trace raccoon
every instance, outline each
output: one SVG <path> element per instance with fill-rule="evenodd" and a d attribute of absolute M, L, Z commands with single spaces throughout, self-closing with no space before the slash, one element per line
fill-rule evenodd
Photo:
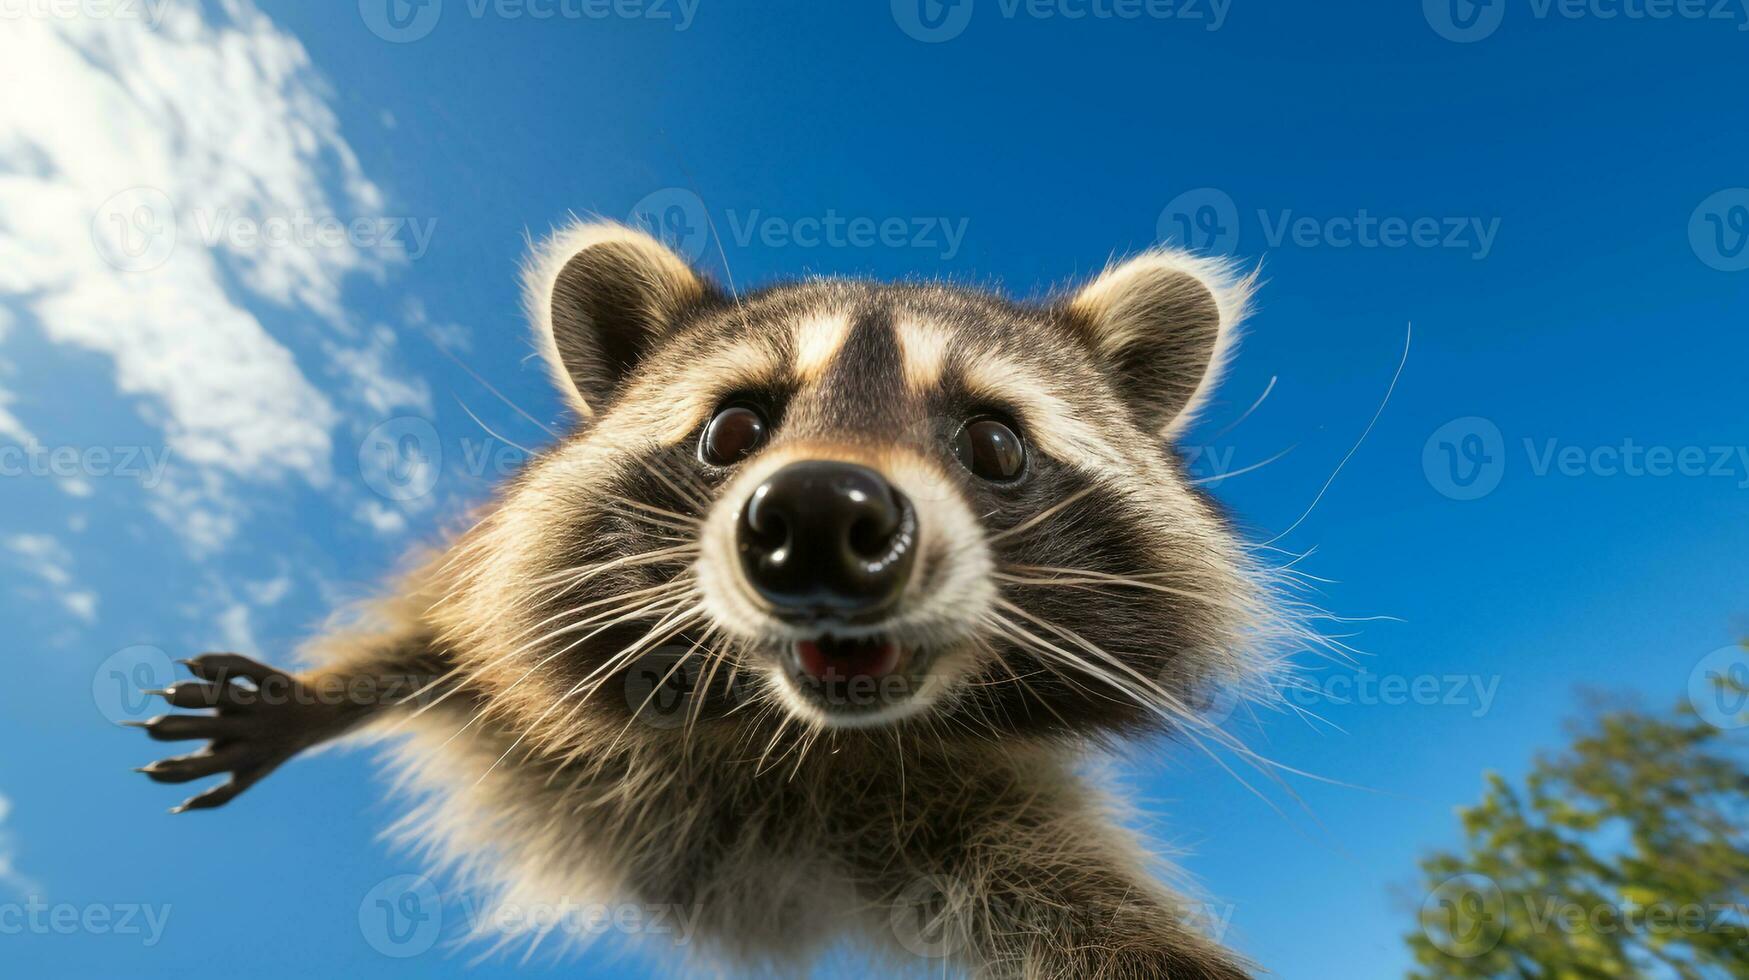
<path fill-rule="evenodd" d="M 222 807 L 300 751 L 357 730 L 378 732 L 412 807 L 398 832 L 506 904 L 613 897 L 684 910 L 698 921 L 684 961 L 695 968 L 797 973 L 845 937 L 895 966 L 945 963 L 976 977 L 1245 977 L 1250 966 L 1200 933 L 1185 900 L 1088 769 L 1104 750 L 1140 736 L 1194 733 L 1211 692 L 1254 685 L 1271 664 L 1264 644 L 1279 618 L 1263 563 L 1186 472 L 1172 444 L 1205 402 L 1232 350 L 1255 280 L 1222 261 L 1162 248 L 1117 263 L 1073 293 L 1031 303 L 941 283 L 813 279 L 732 295 L 640 229 L 593 221 L 565 227 L 533 251 L 523 278 L 537 345 L 576 423 L 524 465 L 447 545 L 419 556 L 388 596 L 308 647 L 309 670 L 293 674 L 229 652 L 185 661 L 195 677 L 154 693 L 183 710 L 142 724 L 155 740 L 208 740 L 208 746 L 141 770 L 159 783 L 230 775 L 172 812 Z"/>

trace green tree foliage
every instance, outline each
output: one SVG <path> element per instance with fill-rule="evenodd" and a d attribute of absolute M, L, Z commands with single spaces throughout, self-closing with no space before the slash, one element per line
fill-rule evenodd
<path fill-rule="evenodd" d="M 1419 966 L 1410 975 L 1423 978 L 1749 978 L 1749 737 L 1749 693 L 1741 651 L 1731 651 L 1702 681 L 1674 711 L 1658 713 L 1596 704 L 1589 720 L 1569 726 L 1573 742 L 1559 754 L 1538 756 L 1523 788 L 1489 772 L 1482 802 L 1459 811 L 1466 839 L 1461 851 L 1436 853 L 1421 862 L 1427 888 L 1420 910 L 1420 929 L 1407 937 Z"/>

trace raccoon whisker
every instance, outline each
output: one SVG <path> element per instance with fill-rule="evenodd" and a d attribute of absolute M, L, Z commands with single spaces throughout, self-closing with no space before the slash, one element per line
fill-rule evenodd
<path fill-rule="evenodd" d="M 1097 486 L 1091 485 L 1068 496 L 1018 525 L 990 535 L 988 540 L 993 543 L 1024 532 L 1042 523 L 1094 491 Z"/>
<path fill-rule="evenodd" d="M 702 519 L 692 517 L 642 503 L 616 495 L 604 495 L 602 499 L 606 501 L 608 510 L 633 519 L 642 520 L 655 525 L 673 528 L 677 530 L 696 531 L 704 525 Z"/>
<path fill-rule="evenodd" d="M 604 750 L 603 754 L 611 755 L 616 748 L 620 740 L 654 699 L 675 673 L 683 668 L 692 655 L 700 650 L 703 642 L 702 638 L 693 643 L 685 653 L 680 656 L 664 675 L 654 685 L 643 701 L 632 712 L 626 723 Z"/>
<path fill-rule="evenodd" d="M 730 666 L 729 673 L 725 680 L 725 688 L 733 690 L 742 666 L 742 654 L 737 651 L 731 654 L 732 646 L 725 647 L 724 659 L 728 661 Z M 733 716 L 748 704 L 757 703 L 750 700 L 742 704 L 734 705 L 725 713 L 725 717 Z"/>
<path fill-rule="evenodd" d="M 1014 570 L 1063 575 L 1088 575 L 1137 581 L 1154 580 L 1193 579 L 1199 576 L 1180 570 L 1163 570 L 1131 573 L 1125 575 L 1094 569 L 1021 563 L 1015 563 L 1006 567 Z"/>
<path fill-rule="evenodd" d="M 671 546 L 597 562 L 574 566 L 545 573 L 533 579 L 533 584 L 542 585 L 569 579 L 577 580 L 579 576 L 589 576 L 622 567 L 644 565 L 670 558 L 684 557 L 696 553 L 697 545 L 684 546 Z"/>
<path fill-rule="evenodd" d="M 999 731 L 986 711 L 981 707 L 974 707 L 975 703 L 962 700 L 968 708 L 975 708 L 975 715 L 970 712 L 940 713 L 937 717 L 953 725 L 960 733 L 973 738 L 982 738 L 986 736 L 999 737 Z M 974 721 L 982 726 L 982 730 L 974 726 Z"/>
<path fill-rule="evenodd" d="M 645 530 L 640 532 L 642 536 L 654 542 L 675 545 L 681 545 L 693 541 L 693 537 L 660 533 L 655 530 Z"/>
<path fill-rule="evenodd" d="M 517 413 L 556 439 L 561 438 L 561 433 L 542 422 L 516 404 L 476 371 L 453 353 L 444 347 L 428 334 L 427 339 L 431 341 L 434 348 L 471 377 L 484 388 Z"/>
<path fill-rule="evenodd" d="M 679 613 L 686 603 L 700 597 L 695 589 L 688 588 L 676 595 L 663 597 L 642 607 L 619 616 L 569 644 L 541 662 L 545 663 L 555 656 L 567 653 L 585 641 L 612 627 L 647 616 L 652 613 L 660 613 L 666 618 L 651 629 L 660 628 L 666 621 Z M 580 683 L 584 683 L 605 670 L 605 665 L 593 672 Z M 614 657 L 625 656 L 627 651 L 623 650 Z"/>
<path fill-rule="evenodd" d="M 1402 355 L 1380 404 L 1357 440 L 1339 462 L 1304 512 L 1287 528 L 1264 543 L 1270 545 L 1286 537 L 1301 525 L 1314 511 L 1349 460 L 1354 456 L 1373 430 L 1386 407 L 1397 385 L 1408 359 L 1412 343 L 1412 323 L 1406 326 L 1405 341 Z"/>
<path fill-rule="evenodd" d="M 1290 566 L 1314 554 L 1318 549 L 1317 545 L 1308 546 L 1304 552 L 1298 552 L 1285 548 L 1260 542 L 1243 542 L 1243 546 L 1249 550 L 1269 552 L 1273 554 L 1291 556 L 1293 560 L 1281 567 Z"/>
<path fill-rule="evenodd" d="M 1119 658 L 1071 630 L 1037 616 L 1006 600 L 997 599 L 997 605 L 1021 616 L 1040 627 L 1076 645 L 1132 678 L 1141 685 L 1143 691 L 1153 696 L 1154 700 L 1143 698 L 1136 699 L 1146 707 L 1166 709 L 1168 720 L 1181 722 L 1188 721 L 1197 726 L 1208 729 L 1220 739 L 1231 739 L 1231 736 L 1198 717 L 1162 686 Z M 1125 684 L 1118 687 L 1134 696 L 1135 691 Z M 1053 652 L 1074 656 L 1057 648 Z M 1090 666 L 1084 658 L 1075 658 Z"/>
<path fill-rule="evenodd" d="M 828 726 L 820 726 L 807 733 L 799 748 L 795 764 L 792 768 L 788 781 L 793 782 L 814 746 L 823 738 L 830 745 L 835 746 L 839 737 L 839 733 Z"/>
<path fill-rule="evenodd" d="M 642 639 L 615 654 L 561 697 L 561 701 L 574 699 L 577 703 L 561 721 L 561 727 L 568 726 L 578 711 L 582 710 L 590 698 L 621 669 L 630 666 L 639 655 L 670 640 L 703 621 L 703 605 L 675 611 L 651 627 Z M 672 674 L 664 675 L 663 684 Z M 692 651 L 681 658 L 683 662 Z"/>
<path fill-rule="evenodd" d="M 900 827 L 900 814 L 906 812 L 906 804 L 908 785 L 906 768 L 904 764 L 905 756 L 903 736 L 903 726 L 894 725 L 891 730 L 894 739 L 895 751 L 895 758 L 899 775 L 900 804 L 893 816 L 893 823 L 896 832 Z"/>
<path fill-rule="evenodd" d="M 689 483 L 695 492 L 689 493 L 676 484 L 670 477 L 677 476 L 667 469 L 664 461 L 658 457 L 647 457 L 640 460 L 644 469 L 678 497 L 702 512 L 709 511 L 709 489 L 694 475 L 680 475 L 681 481 Z"/>
<path fill-rule="evenodd" d="M 1180 598 L 1222 608 L 1242 609 L 1247 607 L 1242 603 L 1127 577 L 1089 571 L 1064 570 L 1058 571 L 1084 576 L 1080 578 L 1054 578 L 1048 579 L 1030 578 L 999 572 L 993 573 L 992 577 L 1014 584 L 1027 587 L 1053 587 L 1076 588 L 1097 592 L 1106 591 L 1094 587 L 1093 583 L 1127 586 L 1133 588 L 1154 591 Z"/>
<path fill-rule="evenodd" d="M 782 739 L 791 724 L 795 722 L 795 717 L 787 712 L 779 714 L 779 722 L 764 750 L 761 754 L 755 766 L 755 774 L 763 774 L 766 770 L 766 764 L 771 752 Z M 787 755 L 789 750 L 787 748 L 784 754 Z M 777 761 L 781 761 L 781 755 Z"/>
<path fill-rule="evenodd" d="M 529 642 L 495 658 L 470 672 L 461 666 L 448 672 L 414 693 L 406 700 L 415 701 L 446 682 L 455 681 L 451 689 L 387 727 L 386 732 L 393 732 L 442 703 L 502 663 L 519 655 L 531 647 L 563 633 L 555 632 L 538 640 Z M 680 583 L 667 583 L 661 586 L 599 600 L 582 608 L 613 602 L 621 602 L 660 590 L 673 590 L 678 598 L 686 589 L 677 587 Z M 513 637 L 519 638 L 566 613 L 560 613 Z M 592 617 L 581 624 L 572 624 L 571 628 L 578 628 L 599 617 Z M 536 668 L 549 661 L 550 657 L 537 664 Z"/>
<path fill-rule="evenodd" d="M 1336 580 L 1308 573 L 1298 569 L 1289 567 L 1279 569 L 1282 581 L 1291 582 L 1297 587 L 1313 589 L 1319 586 L 1327 586 L 1339 584 Z"/>
<path fill-rule="evenodd" d="M 725 686 L 732 689 L 738 677 L 739 672 L 741 668 L 741 662 L 738 655 L 730 663 L 730 672 L 728 676 L 725 680 Z"/>
<path fill-rule="evenodd" d="M 793 782 L 808 754 L 813 746 L 829 729 L 824 726 L 819 726 L 806 733 L 797 753 L 796 760 L 787 781 Z"/>
<path fill-rule="evenodd" d="M 509 638 L 514 641 L 520 641 L 558 621 L 565 620 L 566 624 L 541 639 L 531 642 L 536 643 L 562 635 L 568 630 L 579 628 L 605 617 L 615 615 L 614 608 L 601 610 L 602 607 L 622 607 L 625 603 L 656 597 L 680 594 L 693 587 L 690 577 L 682 577 L 642 588 L 614 594 L 560 610 L 519 630 Z M 515 651 L 521 652 L 533 644 L 525 643 Z"/>
<path fill-rule="evenodd" d="M 1214 441 L 1231 432 L 1250 417 L 1264 402 L 1270 395 L 1278 380 L 1278 376 L 1272 376 L 1263 391 L 1253 403 L 1237 418 L 1209 437 L 1209 441 Z"/>
<path fill-rule="evenodd" d="M 1357 623 L 1381 621 L 1392 622 L 1402 624 L 1408 621 L 1400 617 L 1384 614 L 1354 617 L 1342 616 L 1325 612 L 1307 613 L 1303 618 L 1316 621 L 1328 621 L 1344 623 Z"/>
<path fill-rule="evenodd" d="M 517 677 L 498 697 L 507 695 L 542 667 L 602 632 L 613 627 L 656 611 L 663 611 L 668 608 L 696 597 L 696 592 L 664 598 L 623 613 L 582 637 L 544 657 Z M 483 717 L 485 713 L 483 708 L 446 740 L 445 744 L 455 739 Z M 517 654 L 535 644 L 529 643 L 493 663 L 499 662 Z M 487 668 L 482 668 L 475 676 L 482 675 Z M 569 630 L 576 627 L 565 627 Z"/>
<path fill-rule="evenodd" d="M 1238 469 L 1205 477 L 1189 480 L 1190 485 L 1196 486 L 1210 484 L 1256 471 L 1285 457 L 1301 444 L 1295 443 L 1263 460 Z"/>
<path fill-rule="evenodd" d="M 736 749 L 750 749 L 755 732 L 763 730 L 766 719 L 774 714 L 778 715 L 780 725 L 784 714 L 776 699 L 762 691 L 760 698 L 730 710 L 731 715 L 745 707 L 751 706 L 753 713 L 741 732 Z M 750 757 L 735 759 L 737 765 L 754 761 Z"/>
<path fill-rule="evenodd" d="M 391 732 L 465 688 L 465 684 L 459 682 L 456 687 L 389 728 Z M 447 745 L 483 719 L 488 713 L 488 709 L 483 707 L 476 711 L 453 733 L 442 744 Z M 541 667 L 555 659 L 565 651 L 561 651 L 544 658 L 528 671 L 518 677 L 503 693 L 507 695 Z M 476 679 L 490 669 L 490 664 L 475 672 L 471 680 Z"/>
<path fill-rule="evenodd" d="M 1008 621 L 1007 626 L 1015 630 L 1015 638 L 1034 643 L 1038 652 L 1048 652 L 1063 658 L 1065 662 L 1131 696 L 1138 703 L 1171 722 L 1191 721 L 1200 725 L 1226 747 L 1247 760 L 1251 765 L 1280 785 L 1280 778 L 1263 770 L 1261 763 L 1268 763 L 1245 747 L 1230 735 L 1202 722 L 1166 694 L 1160 702 L 1152 701 L 1129 688 L 1121 679 L 1085 659 L 1033 634 Z M 1286 815 L 1266 796 L 1253 786 L 1206 745 L 1196 732 L 1179 727 L 1178 732 L 1207 757 L 1284 819 Z M 1128 667 L 1113 659 L 1119 666 Z"/>
<path fill-rule="evenodd" d="M 466 414 L 489 435 L 519 450 L 527 457 L 533 457 L 535 453 L 522 445 L 498 433 L 490 427 L 473 412 L 460 397 L 452 391 L 452 396 Z"/>
<path fill-rule="evenodd" d="M 1156 711 L 1168 720 L 1189 721 L 1283 790 L 1309 815 L 1311 809 L 1277 774 L 1287 773 L 1329 783 L 1339 782 L 1282 764 L 1259 754 L 1232 735 L 1200 718 L 1178 699 L 1119 659 L 1071 631 L 1029 613 L 999 598 L 998 603 L 1060 636 L 1073 642 L 1133 676 L 1155 692 L 1160 700 L 1155 704 L 1138 697 L 1138 702 Z M 1209 758 L 1284 819 L 1287 815 L 1262 793 L 1252 786 L 1218 755 L 1206 746 L 1196 732 L 1181 728 L 1179 732 Z M 1010 621 L 1010 626 L 1043 645 L 1043 649 L 1068 658 L 1098 676 L 1102 674 L 1094 665 L 1059 647 L 1030 634 Z M 1127 690 L 1107 673 L 1102 677 L 1122 690 Z"/>
<path fill-rule="evenodd" d="M 622 561 L 617 560 L 609 566 L 600 566 L 593 568 L 580 568 L 573 571 L 575 578 L 556 590 L 534 596 L 535 601 L 541 603 L 551 603 L 563 598 L 569 593 L 591 579 L 616 569 L 641 567 L 669 562 L 695 559 L 697 553 L 694 547 L 678 546 L 630 557 Z M 682 572 L 667 581 L 671 583 L 685 580 L 688 573 Z"/>
<path fill-rule="evenodd" d="M 477 520 L 458 536 L 459 543 L 452 553 L 439 564 L 436 570 L 441 573 L 451 572 L 456 565 L 474 556 L 483 546 L 483 540 L 480 534 L 480 530 L 492 522 L 494 515 L 489 513 Z"/>
<path fill-rule="evenodd" d="M 1045 641 L 997 614 L 987 621 L 991 627 L 1030 652 L 1040 655 L 1040 663 L 1062 681 L 1085 696 L 1101 697 L 1114 703 L 1140 704 L 1159 713 L 1159 709 L 1151 704 L 1146 698 L 1131 690 L 1122 681 L 1081 658 L 1058 649 L 1054 649 Z M 1125 695 L 1127 699 L 1120 699 L 1104 692 L 1091 690 L 1071 676 L 1062 673 L 1046 654 L 1052 654 L 1069 666 L 1088 675 Z"/>
<path fill-rule="evenodd" d="M 694 594 L 689 583 L 676 582 L 602 600 L 590 605 L 598 605 L 604 602 L 623 602 L 654 596 L 648 604 L 628 611 L 623 608 L 610 609 L 568 624 L 552 631 L 541 637 L 527 641 L 507 653 L 500 656 L 476 672 L 476 678 L 507 660 L 512 659 L 548 641 L 606 620 L 610 620 L 598 629 L 544 658 L 535 665 L 537 669 L 555 657 L 568 652 L 577 645 L 607 629 L 624 622 L 689 600 Z M 532 627 L 512 638 L 517 640 L 533 631 Z M 557 617 L 549 617 L 548 622 Z"/>
<path fill-rule="evenodd" d="M 682 742 L 689 746 L 693 730 L 702 714 L 704 704 L 708 697 L 716 675 L 727 655 L 727 647 L 720 644 L 705 648 L 708 668 L 700 670 L 699 694 L 694 699 L 682 732 Z M 714 623 L 700 638 L 698 642 L 702 645 L 710 641 L 720 630 Z"/>
<path fill-rule="evenodd" d="M 611 606 L 652 597 L 659 599 L 683 596 L 694 587 L 689 578 L 680 578 L 641 589 L 612 595 L 572 608 L 563 609 L 511 635 L 512 640 L 520 640 L 556 621 L 605 606 Z M 525 642 L 511 652 L 516 656 L 532 647 L 619 614 L 614 607 L 580 618 L 576 618 L 536 639 Z"/>
<path fill-rule="evenodd" d="M 1044 706 L 1067 730 L 1070 726 L 1068 722 L 1055 708 L 1048 699 L 1040 696 L 1036 689 L 1026 681 L 1026 676 L 1016 671 L 1006 658 L 1001 656 L 986 642 L 981 639 L 977 641 L 987 655 L 988 660 L 993 661 L 1004 669 L 1013 681 L 1030 694 L 1034 701 Z M 998 679 L 987 682 L 993 686 L 1002 683 Z M 1012 726 L 1012 717 L 1008 719 Z"/>
<path fill-rule="evenodd" d="M 946 741 L 940 727 L 940 714 L 923 715 L 927 731 L 936 739 L 939 749 L 944 757 L 950 756 Z"/>
<path fill-rule="evenodd" d="M 610 668 L 623 662 L 627 663 L 645 648 L 664 641 L 697 619 L 703 612 L 703 605 L 695 605 L 670 614 L 647 632 L 643 638 L 611 657 L 563 695 L 525 727 L 523 731 L 473 785 L 478 786 L 555 711 L 583 689 L 584 685 L 598 674 L 611 675 Z M 682 625 L 664 635 L 660 632 L 679 617 Z M 576 707 L 581 707 L 595 688 L 591 687 Z M 566 716 L 566 721 L 574 714 L 574 710 Z"/>
<path fill-rule="evenodd" d="M 625 510 L 611 503 L 605 503 L 602 509 L 603 513 L 620 518 L 632 525 L 633 532 L 652 539 L 677 545 L 694 541 L 698 528 L 679 525 L 670 520 L 652 515 Z"/>

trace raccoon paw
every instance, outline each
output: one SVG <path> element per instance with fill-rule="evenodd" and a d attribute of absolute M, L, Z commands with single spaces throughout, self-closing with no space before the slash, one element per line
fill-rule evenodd
<path fill-rule="evenodd" d="M 161 696 L 174 708 L 213 709 L 211 714 L 167 714 L 142 722 L 126 722 L 160 741 L 207 740 L 209 744 L 195 753 L 163 759 L 136 770 L 161 783 L 182 783 L 227 772 L 229 780 L 190 798 L 169 812 L 175 813 L 223 806 L 301 751 L 333 735 L 343 709 L 317 698 L 293 675 L 234 653 L 209 653 L 183 662 L 197 678 L 145 693 Z"/>

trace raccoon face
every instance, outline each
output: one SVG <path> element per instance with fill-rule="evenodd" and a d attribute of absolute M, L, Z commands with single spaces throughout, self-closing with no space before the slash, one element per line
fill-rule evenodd
<path fill-rule="evenodd" d="M 537 256 L 527 275 L 530 311 L 550 370 L 582 420 L 578 432 L 522 475 L 494 523 L 511 527 L 493 559 L 525 662 L 547 688 L 534 703 L 589 699 L 658 647 L 680 651 L 667 661 L 702 715 L 755 699 L 815 726 L 866 727 L 920 721 L 967 736 L 1110 732 L 1182 716 L 1209 684 L 1244 678 L 1245 637 L 1259 604 L 1245 552 L 1211 504 L 1188 483 L 1168 443 L 1206 397 L 1243 313 L 1249 286 L 1217 262 L 1161 250 L 1118 265 L 1066 300 L 1030 305 L 950 286 L 811 281 L 729 298 L 653 238 L 620 225 L 594 224 L 559 233 Z"/>

